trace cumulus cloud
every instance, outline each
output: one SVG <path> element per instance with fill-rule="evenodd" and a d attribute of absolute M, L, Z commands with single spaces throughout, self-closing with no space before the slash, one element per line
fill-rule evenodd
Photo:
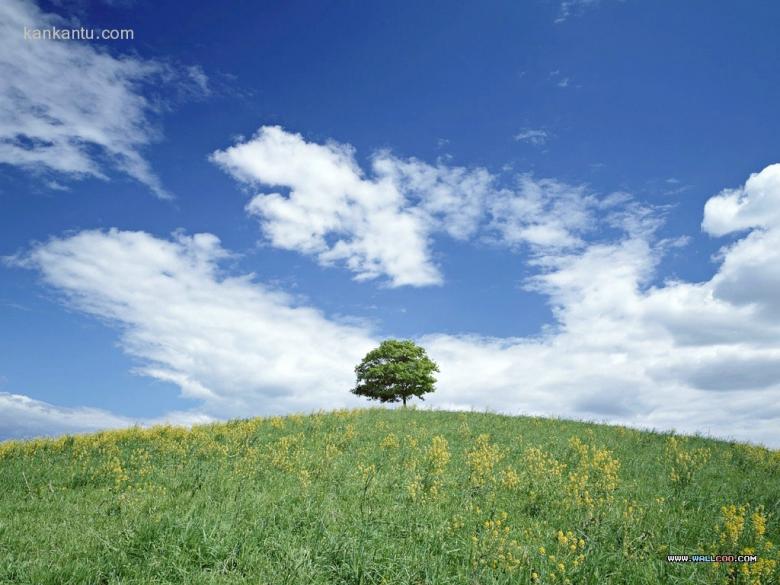
<path fill-rule="evenodd" d="M 422 218 L 429 232 L 444 232 L 454 239 L 467 240 L 477 233 L 484 218 L 486 201 L 493 197 L 495 177 L 483 168 L 454 167 L 442 164 L 432 165 L 413 158 L 405 160 L 393 156 L 387 152 L 380 152 L 373 158 L 373 170 L 379 179 L 391 182 L 399 192 L 403 194 L 410 210 Z"/>
<path fill-rule="evenodd" d="M 624 235 L 614 242 L 589 242 L 574 250 L 548 250 L 536 259 L 541 272 L 530 279 L 528 286 L 548 296 L 557 324 L 537 338 L 506 340 L 434 334 L 423 339 L 433 356 L 443 362 L 441 389 L 436 399 L 449 404 L 479 404 L 506 411 L 593 417 L 640 426 L 702 432 L 780 445 L 780 409 L 774 407 L 780 396 L 780 314 L 779 306 L 780 224 L 775 218 L 780 205 L 779 165 L 773 165 L 752 176 L 742 188 L 723 192 L 706 203 L 703 225 L 707 231 L 723 234 L 755 227 L 744 238 L 725 246 L 718 255 L 719 267 L 712 279 L 697 283 L 673 281 L 652 285 L 666 244 L 653 236 L 658 221 L 641 209 L 623 223 Z"/>
<path fill-rule="evenodd" d="M 210 422 L 212 418 L 203 414 L 183 412 L 175 412 L 163 417 L 150 419 L 133 419 L 116 415 L 101 409 L 82 407 L 74 408 L 60 407 L 22 395 L 0 392 L 0 440 L 87 432 L 138 425 L 145 426 L 165 423 L 188 426 L 194 424 Z"/>
<path fill-rule="evenodd" d="M 715 237 L 752 228 L 777 228 L 780 224 L 780 164 L 772 164 L 759 173 L 752 174 L 741 188 L 727 189 L 706 201 L 702 229 Z"/>
<path fill-rule="evenodd" d="M 212 159 L 240 180 L 289 189 L 288 197 L 276 192 L 256 195 L 247 206 L 247 212 L 259 218 L 265 235 L 274 246 L 316 256 L 323 265 L 342 262 L 362 280 L 387 274 L 394 286 L 439 284 L 442 276 L 431 260 L 424 220 L 404 208 L 404 199 L 391 182 L 364 178 L 349 147 L 333 143 L 322 145 L 306 143 L 300 135 L 288 133 L 277 127 L 265 127 L 252 140 L 215 153 Z"/>
<path fill-rule="evenodd" d="M 535 180 L 530 175 L 520 177 L 517 190 L 502 190 L 488 203 L 492 219 L 490 227 L 498 234 L 501 242 L 513 247 L 523 243 L 534 246 L 563 248 L 581 245 L 583 241 L 580 236 L 595 226 L 594 212 L 600 201 L 582 186 L 573 187 L 552 179 Z"/>
<path fill-rule="evenodd" d="M 312 308 L 298 305 L 292 297 L 252 281 L 251 275 L 236 277 L 223 275 L 218 264 L 229 256 L 215 236 L 209 234 L 179 235 L 172 240 L 158 239 L 144 232 L 90 231 L 38 245 L 16 263 L 40 270 L 47 283 L 65 292 L 71 305 L 120 327 L 124 350 L 139 360 L 138 373 L 177 385 L 184 396 L 202 401 L 204 411 L 218 416 L 234 416 L 254 412 L 286 412 L 328 405 L 357 404 L 346 391 L 354 384 L 352 368 L 374 344 L 366 332 L 358 328 L 334 323 Z"/>
<path fill-rule="evenodd" d="M 365 175 L 357 163 L 351 146 L 336 143 L 316 144 L 278 127 L 263 127 L 253 138 L 213 154 L 212 160 L 240 181 L 253 186 L 283 187 L 288 193 L 273 192 L 254 195 L 246 210 L 258 219 L 270 245 L 314 256 L 324 265 L 342 263 L 362 280 L 388 276 L 391 286 L 441 284 L 444 278 L 431 258 L 431 241 L 439 233 L 459 240 L 484 239 L 512 247 L 521 245 L 569 247 L 581 244 L 580 235 L 594 225 L 593 212 L 600 207 L 619 207 L 627 202 L 625 198 L 597 198 L 584 188 L 549 179 L 535 179 L 529 175 L 520 176 L 516 185 L 499 189 L 497 177 L 482 167 L 471 168 L 427 163 L 414 158 L 401 159 L 384 150 L 374 154 L 371 160 L 372 176 Z"/>
<path fill-rule="evenodd" d="M 446 408 L 489 408 L 504 412 L 588 418 L 645 427 L 711 434 L 780 445 L 780 410 L 776 406 L 780 392 L 780 319 L 775 292 L 780 250 L 772 201 L 780 201 L 776 181 L 777 165 L 752 176 L 743 187 L 716 195 L 705 208 L 704 225 L 719 233 L 750 230 L 735 242 L 723 245 L 714 276 L 702 282 L 658 281 L 658 266 L 670 243 L 657 237 L 658 212 L 633 203 L 620 194 L 600 198 L 582 191 L 588 219 L 567 227 L 580 238 L 568 246 L 528 240 L 535 273 L 525 285 L 548 298 L 556 321 L 532 337 L 502 338 L 431 333 L 419 339 L 441 366 L 438 389 L 429 399 L 430 405 Z M 89 231 L 37 245 L 15 262 L 40 271 L 46 281 L 63 292 L 71 305 L 118 325 L 125 350 L 139 360 L 138 372 L 178 385 L 184 395 L 201 400 L 202 412 L 217 416 L 291 411 L 357 404 L 346 390 L 352 385 L 352 367 L 378 340 L 366 327 L 344 325 L 247 276 L 229 276 L 219 267 L 230 256 L 209 233 L 161 240 L 143 232 Z M 588 235 L 590 221 L 603 222 L 617 230 L 612 238 Z"/>
<path fill-rule="evenodd" d="M 773 322 L 780 317 L 780 208 L 780 164 L 774 164 L 751 176 L 741 188 L 724 191 L 707 202 L 702 226 L 705 231 L 716 236 L 751 230 L 746 236 L 721 251 L 722 267 L 712 283 L 712 295 L 718 300 L 735 305 Z"/>
<path fill-rule="evenodd" d="M 277 192 L 258 194 L 247 204 L 247 211 L 259 219 L 266 238 L 274 246 L 315 256 L 322 265 L 342 263 L 361 281 L 387 275 L 391 286 L 421 286 L 441 284 L 443 277 L 431 257 L 430 234 L 437 229 L 446 231 L 455 237 L 464 238 L 473 232 L 482 210 L 481 199 L 492 178 L 483 170 L 467 171 L 463 169 L 428 165 L 417 160 L 402 161 L 383 151 L 373 158 L 373 177 L 366 176 L 355 161 L 353 148 L 333 142 L 321 144 L 307 142 L 301 135 L 287 132 L 279 127 L 263 127 L 252 139 L 213 154 L 211 159 L 239 180 L 252 184 L 287 189 L 287 195 Z"/>
<path fill-rule="evenodd" d="M 0 162 L 35 170 L 55 173 L 72 178 L 91 177 L 106 178 L 106 166 L 113 166 L 144 184 L 160 197 L 170 197 L 142 154 L 143 148 L 159 136 L 149 118 L 156 108 L 142 95 L 141 87 L 171 73 L 159 64 L 127 56 L 115 57 L 102 48 L 84 41 L 24 40 L 24 28 L 43 29 L 52 27 L 71 28 L 72 24 L 53 14 L 43 12 L 29 0 L 6 0 L 0 4 Z M 201 70 L 192 68 L 193 83 L 206 84 L 205 76 Z"/>

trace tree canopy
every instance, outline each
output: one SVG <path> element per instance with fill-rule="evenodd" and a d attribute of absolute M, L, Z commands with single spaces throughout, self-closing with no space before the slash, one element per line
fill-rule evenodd
<path fill-rule="evenodd" d="M 389 403 L 402 401 L 405 406 L 409 397 L 423 398 L 423 394 L 435 391 L 435 379 L 433 374 L 439 371 L 437 364 L 428 357 L 425 350 L 410 340 L 389 339 L 382 342 L 379 347 L 369 352 L 355 368 L 357 379 L 356 387 L 350 391 L 354 394 Z"/>

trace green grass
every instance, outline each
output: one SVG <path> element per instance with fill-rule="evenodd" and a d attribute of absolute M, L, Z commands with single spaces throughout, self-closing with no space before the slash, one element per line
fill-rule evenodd
<path fill-rule="evenodd" d="M 780 452 L 697 437 L 681 437 L 580 422 L 476 413 L 373 409 L 271 419 L 255 419 L 183 429 L 162 426 L 48 440 L 0 443 L 0 583 L 47 585 L 143 583 L 229 584 L 366 584 L 619 583 L 623 584 L 780 583 L 776 542 L 780 541 Z M 669 564 L 666 554 L 735 553 L 751 549 L 763 560 L 754 565 Z"/>

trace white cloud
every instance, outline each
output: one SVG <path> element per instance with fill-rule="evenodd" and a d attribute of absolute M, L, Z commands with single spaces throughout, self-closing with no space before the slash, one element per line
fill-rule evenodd
<path fill-rule="evenodd" d="M 213 154 L 211 159 L 239 180 L 252 184 L 289 189 L 287 196 L 277 192 L 256 195 L 247 206 L 248 212 L 259 219 L 266 238 L 274 246 L 315 256 L 322 265 L 342 263 L 361 281 L 387 275 L 392 286 L 424 286 L 442 283 L 442 276 L 431 258 L 430 237 L 438 229 L 458 238 L 465 238 L 473 232 L 482 212 L 482 201 L 492 178 L 486 171 L 429 165 L 413 159 L 404 162 L 385 152 L 377 153 L 373 160 L 374 177 L 366 177 L 357 164 L 351 146 L 330 142 L 322 145 L 306 142 L 301 135 L 286 132 L 281 127 L 263 127 L 252 139 Z"/>
<path fill-rule="evenodd" d="M 194 88 L 197 92 L 197 95 L 205 96 L 210 94 L 212 90 L 211 89 L 208 77 L 203 70 L 201 66 L 190 66 L 186 68 L 187 75 L 194 86 Z"/>
<path fill-rule="evenodd" d="M 177 235 L 172 241 L 159 239 L 143 232 L 84 231 L 69 238 L 52 240 L 37 246 L 17 263 L 40 270 L 47 283 L 63 291 L 72 305 L 118 326 L 123 331 L 122 342 L 125 351 L 139 360 L 138 373 L 177 385 L 184 396 L 203 401 L 203 411 L 217 416 L 234 416 L 256 412 L 286 412 L 328 405 L 357 404 L 347 390 L 354 385 L 352 369 L 372 346 L 373 341 L 363 329 L 337 324 L 310 307 L 298 306 L 293 298 L 252 281 L 250 275 L 238 277 L 223 276 L 217 264 L 228 257 L 213 234 Z"/>
<path fill-rule="evenodd" d="M 22 395 L 0 392 L 0 440 L 49 435 L 58 435 L 87 432 L 138 425 L 143 426 L 165 423 L 188 426 L 194 424 L 210 422 L 212 418 L 203 414 L 183 412 L 174 412 L 164 417 L 149 419 L 134 419 L 115 415 L 104 410 L 84 407 L 70 408 L 57 406 Z"/>
<path fill-rule="evenodd" d="M 521 244 L 545 247 L 569 247 L 583 244 L 580 236 L 593 227 L 596 208 L 627 206 L 629 198 L 613 196 L 601 200 L 581 188 L 550 179 L 535 179 L 529 175 L 519 176 L 516 188 L 497 188 L 497 178 L 485 169 L 429 164 L 416 159 L 400 159 L 383 150 L 372 157 L 373 177 L 366 177 L 357 164 L 352 147 L 331 142 L 323 145 L 305 141 L 301 135 L 289 133 L 279 127 L 263 127 L 254 138 L 213 154 L 211 159 L 243 183 L 289 189 L 287 195 L 277 192 L 255 195 L 246 207 L 250 214 L 259 218 L 266 240 L 277 247 L 315 256 L 322 265 L 342 263 L 362 280 L 388 276 L 391 286 L 441 284 L 443 277 L 431 258 L 431 241 L 440 232 L 458 240 L 487 239 L 513 248 Z"/>
<path fill-rule="evenodd" d="M 644 288 L 658 259 L 648 242 L 633 238 L 611 245 L 595 245 L 580 253 L 559 258 L 559 266 L 538 277 L 540 289 L 549 293 L 558 324 L 537 338 L 489 339 L 452 335 L 430 335 L 422 340 L 432 356 L 442 364 L 439 389 L 432 402 L 464 404 L 504 411 L 603 420 L 635 426 L 696 432 L 780 445 L 780 409 L 774 408 L 780 393 L 780 352 L 772 348 L 778 338 L 778 322 L 768 323 L 731 305 L 711 300 L 710 282 L 699 285 L 673 283 L 657 288 Z"/>
<path fill-rule="evenodd" d="M 386 152 L 380 152 L 373 158 L 373 169 L 379 180 L 389 180 L 404 196 L 408 203 L 408 208 L 423 219 L 428 230 L 432 232 L 445 232 L 454 239 L 463 240 L 473 237 L 477 232 L 483 220 L 486 201 L 492 197 L 494 192 L 493 183 L 495 179 L 489 172 L 481 168 L 468 169 L 463 167 L 454 167 L 441 164 L 433 165 L 414 159 L 403 160 L 395 157 Z"/>
<path fill-rule="evenodd" d="M 544 145 L 550 137 L 547 131 L 540 129 L 530 129 L 526 128 L 517 133 L 513 138 L 517 141 L 523 141 L 538 146 Z"/>
<path fill-rule="evenodd" d="M 563 22 L 573 15 L 581 15 L 585 10 L 596 7 L 600 4 L 601 0 L 564 0 L 559 7 L 559 14 L 555 21 L 557 23 Z"/>
<path fill-rule="evenodd" d="M 6 0 L 0 3 L 0 162 L 76 178 L 88 176 L 105 178 L 105 162 L 109 163 L 147 186 L 160 197 L 169 196 L 141 153 L 143 148 L 158 136 L 150 121 L 153 105 L 140 93 L 140 87 L 165 73 L 159 64 L 126 56 L 116 57 L 86 41 L 24 40 L 24 28 L 71 28 L 71 24 L 52 14 L 42 12 L 30 0 Z M 190 73 L 197 83 L 206 83 L 202 71 L 193 69 Z"/>
<path fill-rule="evenodd" d="M 511 247 L 521 244 L 528 244 L 534 246 L 563 248 L 583 245 L 581 235 L 594 227 L 595 223 L 594 211 L 600 205 L 599 200 L 582 186 L 573 187 L 562 182 L 550 179 L 536 180 L 529 175 L 519 176 L 517 190 L 501 190 L 488 203 L 492 219 L 489 227 L 498 234 L 499 239 L 502 243 Z"/>
<path fill-rule="evenodd" d="M 541 271 L 528 285 L 548 296 L 558 324 L 538 338 L 504 340 L 433 334 L 424 340 L 432 355 L 443 363 L 438 399 L 445 403 L 487 406 L 503 411 L 593 417 L 640 426 L 708 433 L 780 446 L 780 351 L 777 344 L 780 339 L 780 226 L 776 216 L 780 207 L 779 165 L 774 165 L 751 177 L 743 188 L 726 191 L 707 202 L 703 226 L 710 231 L 723 234 L 756 226 L 747 236 L 720 251 L 720 266 L 712 279 L 699 283 L 672 281 L 652 287 L 657 265 L 668 242 L 656 241 L 652 230 L 659 223 L 640 209 L 637 219 L 622 222 L 629 231 L 616 242 L 587 243 L 582 249 L 542 251 L 535 260 Z"/>
<path fill-rule="evenodd" d="M 713 297 L 753 312 L 774 322 L 780 315 L 780 222 L 780 164 L 774 164 L 751 176 L 742 188 L 725 191 L 707 202 L 702 228 L 712 235 L 724 235 L 751 229 L 748 235 L 721 251 L 722 266 L 717 276 L 713 279 Z"/>
<path fill-rule="evenodd" d="M 772 164 L 759 173 L 752 174 L 741 188 L 724 190 L 718 195 L 708 200 L 705 206 L 702 229 L 713 236 L 720 236 L 753 228 L 780 228 L 780 164 Z"/>
<path fill-rule="evenodd" d="M 429 334 L 420 340 L 440 364 L 439 390 L 428 399 L 432 406 L 459 408 L 490 408 L 501 411 L 589 418 L 632 425 L 733 437 L 780 446 L 780 349 L 780 313 L 777 300 L 780 226 L 774 218 L 780 195 L 775 179 L 778 167 L 773 166 L 752 177 L 743 188 L 716 195 L 705 209 L 704 225 L 721 233 L 757 225 L 738 242 L 724 246 L 713 278 L 702 282 L 656 281 L 658 265 L 670 243 L 657 238 L 658 216 L 618 194 L 600 199 L 584 190 L 576 191 L 587 209 L 586 220 L 574 222 L 573 234 L 585 234 L 590 221 L 605 222 L 621 232 L 609 241 L 581 236 L 571 247 L 527 240 L 537 272 L 526 286 L 548 297 L 557 322 L 536 336 L 500 339 L 466 335 Z M 36 246 L 18 262 L 41 271 L 48 283 L 64 292 L 72 305 L 120 326 L 125 350 L 140 360 L 140 373 L 179 385 L 183 394 L 203 401 L 201 411 L 215 416 L 295 411 L 359 403 L 346 391 L 352 384 L 352 367 L 377 340 L 368 328 L 341 324 L 249 278 L 224 275 L 218 266 L 227 256 L 215 237 L 207 234 L 162 240 L 142 232 L 85 232 Z"/>

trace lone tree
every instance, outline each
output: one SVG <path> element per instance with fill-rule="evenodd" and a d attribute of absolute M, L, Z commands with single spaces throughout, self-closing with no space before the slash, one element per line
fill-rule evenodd
<path fill-rule="evenodd" d="M 439 371 L 437 364 L 429 359 L 424 349 L 410 340 L 389 339 L 381 343 L 379 347 L 369 352 L 355 369 L 357 380 L 356 387 L 350 391 L 354 394 L 378 400 L 384 403 L 402 401 L 405 407 L 408 398 L 414 396 L 423 399 L 422 395 L 434 391 L 435 380 L 433 373 Z"/>

